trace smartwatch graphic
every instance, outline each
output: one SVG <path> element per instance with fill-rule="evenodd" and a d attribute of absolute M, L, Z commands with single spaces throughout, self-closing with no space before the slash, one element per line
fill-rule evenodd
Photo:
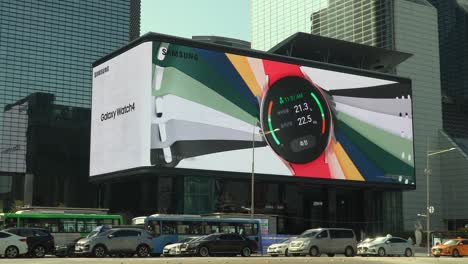
<path fill-rule="evenodd" d="M 325 159 L 325 153 L 330 141 L 330 136 L 332 128 L 331 114 L 329 106 L 321 89 L 315 85 L 305 77 L 299 66 L 275 61 L 263 60 L 264 71 L 268 78 L 268 83 L 264 84 L 260 109 L 260 121 L 264 136 L 268 144 L 290 169 L 294 176 L 299 176 L 325 178 L 331 178 L 330 171 Z"/>

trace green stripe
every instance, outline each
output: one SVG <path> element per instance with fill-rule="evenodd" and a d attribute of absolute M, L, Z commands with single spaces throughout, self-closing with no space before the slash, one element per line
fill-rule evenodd
<path fill-rule="evenodd" d="M 277 145 L 280 145 L 280 142 L 276 136 L 273 127 L 272 129 L 271 116 L 268 116 L 268 124 L 270 131 L 271 134 Z"/>
<path fill-rule="evenodd" d="M 175 95 L 208 107 L 236 118 L 251 124 L 253 119 L 257 119 L 242 109 L 203 84 L 191 78 L 177 69 L 172 67 L 166 67 L 164 70 L 160 91 L 153 90 L 153 96 L 163 96 L 169 94 Z"/>
<path fill-rule="evenodd" d="M 358 133 L 365 137 L 370 141 L 377 145 L 381 148 L 395 157 L 400 160 L 411 166 L 414 166 L 413 141 L 401 137 L 369 124 L 355 118 L 349 115 L 342 112 L 337 112 L 337 119 L 345 123 L 354 130 Z M 410 153 L 412 157 L 411 162 L 407 158 Z M 405 158 L 400 157 L 403 151 L 405 154 Z"/>
<path fill-rule="evenodd" d="M 325 118 L 324 112 L 322 106 L 319 100 L 313 92 L 311 92 L 312 97 L 314 98 L 319 107 L 322 117 L 322 119 L 326 119 Z"/>
<path fill-rule="evenodd" d="M 414 176 L 414 168 L 384 150 L 353 129 L 342 121 L 338 120 L 337 125 L 338 130 L 345 134 L 352 143 L 377 167 L 381 170 L 387 175 L 395 175 Z"/>
<path fill-rule="evenodd" d="M 222 76 L 218 71 L 215 66 L 211 65 L 200 56 L 198 56 L 198 60 L 187 59 L 171 56 L 166 56 L 164 60 L 162 61 L 157 60 L 158 48 L 153 48 L 153 63 L 154 63 L 162 67 L 174 67 L 188 76 L 199 82 L 228 100 L 242 109 L 252 116 L 259 117 L 259 111 L 258 106 L 252 104 L 238 91 L 236 87 Z M 170 44 L 169 49 L 175 49 L 181 52 L 196 53 L 196 51 L 192 48 L 185 46 Z M 192 87 L 185 87 L 185 89 L 189 89 Z M 153 47 L 157 47 L 156 42 Z"/>

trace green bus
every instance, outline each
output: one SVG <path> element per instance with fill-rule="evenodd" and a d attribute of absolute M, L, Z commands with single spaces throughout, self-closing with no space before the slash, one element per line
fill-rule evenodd
<path fill-rule="evenodd" d="M 21 227 L 34 227 L 48 229 L 54 237 L 56 245 L 63 245 L 69 243 L 78 238 L 86 236 L 90 232 L 98 226 L 106 225 L 113 226 L 123 224 L 123 219 L 121 215 L 94 214 L 82 213 L 71 213 L 39 212 L 19 212 L 15 213 L 0 213 L 0 225 L 2 228 Z"/>

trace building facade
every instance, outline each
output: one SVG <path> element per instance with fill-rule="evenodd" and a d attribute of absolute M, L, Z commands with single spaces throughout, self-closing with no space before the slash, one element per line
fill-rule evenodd
<path fill-rule="evenodd" d="M 441 230 L 449 228 L 448 224 L 450 217 L 446 215 L 447 197 L 443 193 L 443 185 L 446 179 L 455 179 L 461 176 L 467 162 L 465 153 L 443 132 L 442 119 L 442 107 L 439 62 L 439 52 L 437 10 L 425 0 L 373 0 L 359 1 L 334 0 L 330 1 L 312 1 L 309 5 L 313 10 L 309 15 L 310 33 L 413 54 L 413 56 L 388 72 L 411 78 L 413 82 L 413 108 L 417 189 L 413 191 L 409 191 L 401 193 L 401 204 L 403 219 L 403 228 L 410 231 L 417 222 L 425 223 L 425 218 L 421 218 L 416 215 L 426 213 L 426 203 L 427 181 L 425 168 L 429 166 L 429 179 L 430 205 L 435 207 L 435 213 L 431 215 L 431 230 Z M 458 148 L 449 155 L 456 156 L 457 163 L 450 162 L 451 169 L 445 170 L 449 165 L 445 163 L 449 154 L 436 155 L 429 158 L 430 165 L 426 164 L 428 151 L 447 149 L 453 147 Z M 261 37 L 254 35 L 263 33 L 252 26 L 252 46 L 270 48 L 274 46 Z M 262 29 L 269 32 L 270 36 L 279 36 L 283 33 L 277 31 L 274 22 L 271 27 Z M 274 6 L 265 5 L 265 13 L 274 13 Z M 257 23 L 258 15 L 252 14 L 252 24 Z M 463 220 L 466 216 L 457 216 Z M 300 27 L 295 31 L 301 31 Z"/>
<path fill-rule="evenodd" d="M 8 107 L 36 92 L 46 92 L 54 97 L 53 103 L 65 107 L 90 107 L 91 81 L 91 64 L 98 58 L 126 44 L 130 40 L 139 36 L 140 1 L 63 1 L 0 1 L 0 25 L 2 29 L 0 41 L 0 121 L 2 125 L 0 129 L 0 186 L 3 208 L 7 210 L 14 200 L 21 202 L 52 206 L 65 203 L 64 195 L 50 194 L 56 199 L 47 201 L 34 200 L 34 193 L 28 201 L 24 201 L 24 190 L 34 186 L 31 190 L 36 193 L 44 188 L 36 184 L 52 177 L 64 177 L 51 170 L 39 170 L 27 161 L 35 159 L 26 159 L 26 155 L 35 142 L 30 142 L 29 109 L 24 106 Z M 41 159 L 48 159 L 47 152 L 41 154 Z M 14 187 L 13 182 L 22 182 L 24 185 Z M 86 179 L 88 175 L 84 173 L 76 176 Z M 78 188 L 68 191 L 81 192 Z M 12 187 L 22 189 L 15 192 Z M 55 144 L 53 140 L 48 143 Z M 41 118 L 53 118 L 53 116 Z M 50 160 L 55 158 L 50 156 Z"/>

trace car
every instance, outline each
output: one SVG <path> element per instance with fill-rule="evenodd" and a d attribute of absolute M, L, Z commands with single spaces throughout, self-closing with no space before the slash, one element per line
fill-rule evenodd
<path fill-rule="evenodd" d="M 295 237 L 290 237 L 292 238 L 288 238 L 284 239 L 277 243 L 271 244 L 267 249 L 267 254 L 273 257 L 279 256 L 280 255 L 289 256 L 288 247 L 291 241 L 292 241 L 297 238 Z"/>
<path fill-rule="evenodd" d="M 176 243 L 166 245 L 163 249 L 163 256 L 167 257 L 179 255 L 181 254 L 180 249 L 181 245 L 184 243 L 186 243 L 197 240 L 203 238 L 201 237 L 188 237 L 184 239 L 183 239 Z"/>
<path fill-rule="evenodd" d="M 203 257 L 207 257 L 211 255 L 228 255 L 235 256 L 240 254 L 241 256 L 248 257 L 253 253 L 257 252 L 257 245 L 256 241 L 251 240 L 248 238 L 238 234 L 233 233 L 231 234 L 224 234 L 213 234 L 205 236 L 198 240 L 188 242 L 181 245 L 181 251 L 182 255 L 197 255 Z"/>
<path fill-rule="evenodd" d="M 454 239 L 451 239 L 445 242 L 441 245 L 437 245 L 433 247 L 432 248 L 432 255 L 435 257 L 445 256 L 460 257 L 468 255 L 468 239 L 462 238 L 458 238 Z"/>
<path fill-rule="evenodd" d="M 42 228 L 22 227 L 16 228 L 9 228 L 4 230 L 4 231 L 23 237 L 27 238 L 28 251 L 27 255 L 34 257 L 41 258 L 48 254 L 53 254 L 55 250 L 55 242 L 53 237 L 48 230 Z"/>
<path fill-rule="evenodd" d="M 315 229 L 310 229 L 305 231 L 288 245 L 288 253 L 293 256 L 302 255 L 309 255 L 313 257 L 318 257 L 323 253 L 327 254 L 330 258 L 338 254 L 343 254 L 348 257 L 351 257 L 355 255 L 357 244 L 355 233 L 352 229 L 338 228 L 319 228 Z"/>
<path fill-rule="evenodd" d="M 382 257 L 387 256 L 404 256 L 409 257 L 413 256 L 414 249 L 413 244 L 409 241 L 405 239 L 397 237 L 393 237 L 390 235 L 383 237 L 377 237 L 366 242 L 360 243 L 358 247 L 358 255 L 363 256 L 369 256 L 373 255 Z"/>
<path fill-rule="evenodd" d="M 16 235 L 8 232 L 2 231 L 0 231 L 0 255 L 3 255 L 7 258 L 15 258 L 21 255 L 27 254 L 28 252 L 27 238 Z"/>
<path fill-rule="evenodd" d="M 137 228 L 115 228 L 103 232 L 99 232 L 92 236 L 78 240 L 75 246 L 75 255 L 86 255 L 100 258 L 112 254 L 124 254 L 133 256 L 135 253 L 140 257 L 146 257 L 151 253 L 152 236 L 148 231 Z"/>

